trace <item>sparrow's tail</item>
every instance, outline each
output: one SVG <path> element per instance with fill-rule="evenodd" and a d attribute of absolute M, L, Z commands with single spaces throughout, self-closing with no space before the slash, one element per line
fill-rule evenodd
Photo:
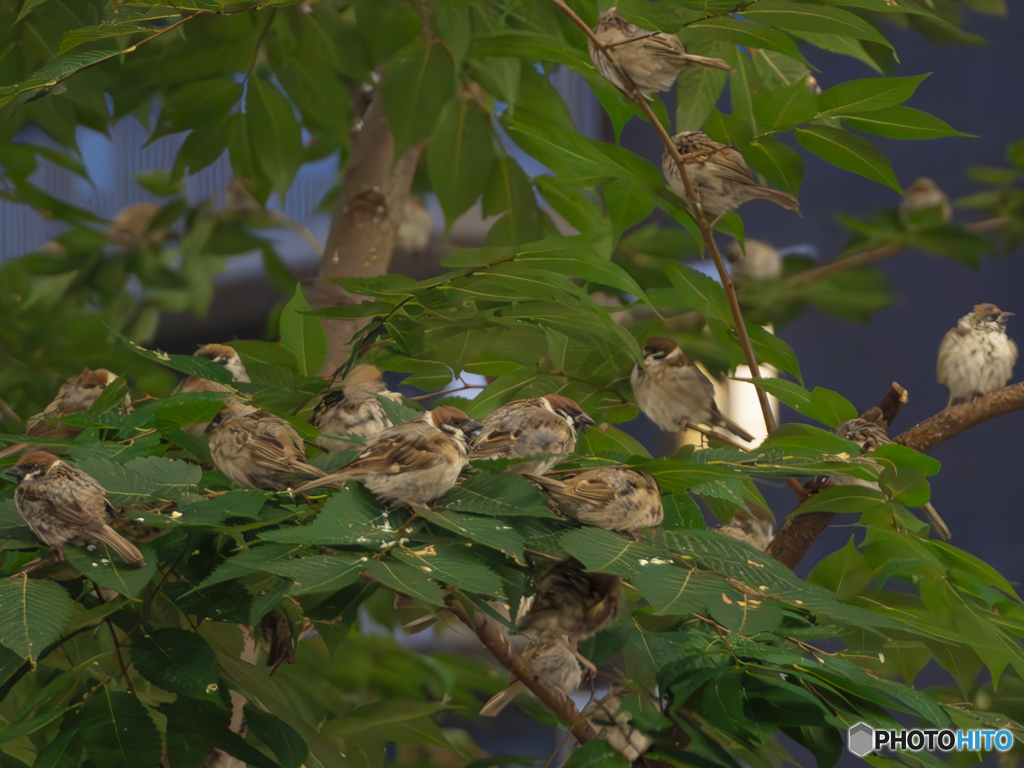
<path fill-rule="evenodd" d="M 521 693 L 527 692 L 527 688 L 521 681 L 517 680 L 497 694 L 484 705 L 479 714 L 483 716 L 491 717 L 496 716 Z"/>
<path fill-rule="evenodd" d="M 142 554 L 133 544 L 119 534 L 108 525 L 103 525 L 101 529 L 90 531 L 94 538 L 106 544 L 120 556 L 128 564 L 138 567 L 144 567 L 146 563 Z"/>
<path fill-rule="evenodd" d="M 292 489 L 291 493 L 303 493 L 310 490 L 323 487 L 340 488 L 349 477 L 348 473 L 343 471 L 331 474 L 326 474 L 319 470 L 320 475 L 312 480 Z"/>
<path fill-rule="evenodd" d="M 719 412 L 717 415 L 721 421 L 715 425 L 721 426 L 727 429 L 731 432 L 745 441 L 754 441 L 755 437 L 742 428 L 741 426 Z"/>
<path fill-rule="evenodd" d="M 697 65 L 721 70 L 731 72 L 732 70 L 728 63 L 723 60 L 715 58 L 686 53 L 679 56 L 687 62 Z"/>
<path fill-rule="evenodd" d="M 800 213 L 800 207 L 798 199 L 792 195 L 782 191 L 758 185 L 758 197 L 768 200 L 787 209 Z"/>
<path fill-rule="evenodd" d="M 951 532 L 948 526 L 931 503 L 927 503 L 924 508 L 926 514 L 931 524 L 942 538 L 948 541 L 951 537 Z"/>

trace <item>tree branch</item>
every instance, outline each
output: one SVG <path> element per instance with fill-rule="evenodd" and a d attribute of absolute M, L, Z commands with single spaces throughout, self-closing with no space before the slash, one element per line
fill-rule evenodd
<path fill-rule="evenodd" d="M 610 64 L 616 68 L 617 74 L 629 90 L 625 93 L 637 106 L 656 130 L 666 149 L 678 166 L 685 187 L 686 197 L 692 211 L 688 211 L 697 225 L 703 239 L 708 246 L 726 294 L 734 322 L 739 343 L 744 353 L 751 377 L 760 378 L 758 363 L 743 317 L 735 289 L 713 236 L 713 231 L 704 215 L 699 196 L 692 183 L 684 160 L 667 131 L 628 75 L 612 58 L 608 56 Z M 597 47 L 603 50 L 612 47 L 599 39 L 591 28 L 562 0 L 550 1 L 572 20 Z M 772 433 L 776 426 L 766 392 L 757 386 L 756 391 L 768 434 Z"/>
<path fill-rule="evenodd" d="M 1013 411 L 1024 410 L 1024 381 L 976 398 L 972 401 L 951 406 L 895 437 L 893 441 L 923 452 L 973 427 Z M 768 554 L 792 569 L 796 566 L 816 539 L 828 526 L 835 514 L 826 512 L 811 512 L 804 514 L 791 514 L 773 539 L 767 550 Z M 894 381 L 889 391 L 878 406 L 890 424 L 889 413 L 894 417 L 909 399 L 906 390 Z"/>
<path fill-rule="evenodd" d="M 866 265 L 898 253 L 912 246 L 906 242 L 881 246 L 834 260 L 826 264 L 795 274 L 788 278 L 789 282 L 797 284 L 831 276 L 850 269 Z M 962 228 L 974 234 L 983 234 L 1001 230 L 1007 226 L 1009 219 L 1004 217 L 990 219 L 966 224 Z"/>
<path fill-rule="evenodd" d="M 565 692 L 542 683 L 512 647 L 506 635 L 498 624 L 479 611 L 475 611 L 472 619 L 466 609 L 460 602 L 453 600 L 446 603 L 447 607 L 468 627 L 475 632 L 483 645 L 490 651 L 494 658 L 516 676 L 546 706 L 563 721 L 571 724 L 570 730 L 581 744 L 586 743 L 597 738 L 597 733 L 588 721 L 580 717 L 575 705 Z"/>
<path fill-rule="evenodd" d="M 405 204 L 424 146 L 420 144 L 407 150 L 396 160 L 394 156 L 394 142 L 384 110 L 381 94 L 377 88 L 363 117 L 363 125 L 353 137 L 350 158 L 344 172 L 344 178 L 318 274 L 308 298 L 313 309 L 359 303 L 366 297 L 352 294 L 333 282 L 337 278 L 380 276 L 388 273 L 395 246 L 397 229 L 401 222 Z M 370 318 L 343 320 L 321 318 L 328 341 L 328 354 L 320 375 L 330 375 L 344 361 L 352 337 Z"/>

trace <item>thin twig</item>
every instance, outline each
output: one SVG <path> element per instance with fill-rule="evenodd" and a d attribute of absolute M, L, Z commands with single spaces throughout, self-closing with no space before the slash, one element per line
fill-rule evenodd
<path fill-rule="evenodd" d="M 108 627 L 112 638 L 114 655 L 120 669 L 128 690 L 133 698 L 138 699 L 136 692 L 128 674 L 127 669 L 120 652 L 119 642 L 113 625 L 109 617 L 105 617 L 104 621 Z M 94 590 L 101 604 L 107 604 L 103 598 L 98 585 L 93 581 Z"/>
<path fill-rule="evenodd" d="M 881 246 L 851 255 L 847 257 L 834 260 L 826 264 L 793 275 L 787 279 L 791 284 L 799 284 L 813 280 L 827 277 L 886 258 L 913 246 L 909 243 L 897 243 Z M 1007 226 L 1009 219 L 1005 217 L 999 217 L 963 225 L 964 229 L 974 234 L 984 234 L 1001 230 Z"/>
<path fill-rule="evenodd" d="M 650 106 L 625 72 L 609 56 L 609 60 L 627 89 L 626 95 L 633 100 L 658 133 L 666 149 L 678 166 L 685 187 L 686 199 L 692 209 L 690 213 L 708 247 L 724 288 L 736 328 L 737 338 L 742 349 L 752 376 L 759 377 L 759 367 L 743 317 L 735 289 L 713 236 L 713 231 L 709 225 L 702 209 L 699 196 L 692 183 L 683 157 L 665 128 L 654 114 Z M 562 0 L 550 1 L 570 18 L 599 49 L 604 50 L 609 46 L 599 39 L 592 29 Z M 766 392 L 759 387 L 756 389 L 767 431 L 770 435 L 776 427 Z"/>

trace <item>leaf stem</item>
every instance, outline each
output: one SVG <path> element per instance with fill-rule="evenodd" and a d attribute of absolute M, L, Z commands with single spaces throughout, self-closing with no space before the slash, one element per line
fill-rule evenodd
<path fill-rule="evenodd" d="M 104 621 L 108 627 L 113 641 L 113 653 L 120 669 L 128 690 L 132 697 L 138 700 L 138 696 L 130 679 L 120 651 L 120 647 L 116 632 L 109 617 L 105 617 Z M 102 597 L 99 586 L 93 581 L 92 583 L 97 597 L 101 604 L 106 604 L 106 600 Z"/>

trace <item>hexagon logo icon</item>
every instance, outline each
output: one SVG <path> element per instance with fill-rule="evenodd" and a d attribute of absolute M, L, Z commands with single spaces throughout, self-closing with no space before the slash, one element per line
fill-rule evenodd
<path fill-rule="evenodd" d="M 853 754 L 862 757 L 872 752 L 874 729 L 870 726 L 862 722 L 850 727 L 848 734 L 848 748 Z"/>

